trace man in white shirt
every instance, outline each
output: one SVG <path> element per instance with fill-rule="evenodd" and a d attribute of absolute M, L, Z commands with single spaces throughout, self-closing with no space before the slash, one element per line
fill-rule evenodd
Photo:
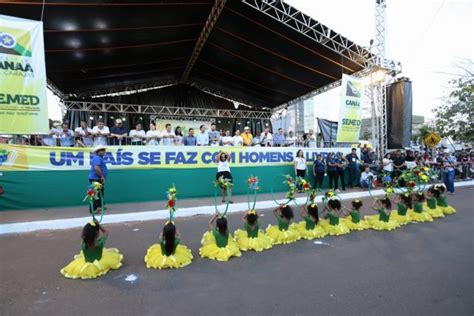
<path fill-rule="evenodd" d="M 81 140 L 85 147 L 91 147 L 93 144 L 92 133 L 92 129 L 87 126 L 87 121 L 85 120 L 81 120 L 80 122 L 80 126 L 75 129 L 75 136 L 77 137 L 81 137 Z"/>
<path fill-rule="evenodd" d="M 156 124 L 152 121 L 149 126 L 150 129 L 146 132 L 146 136 L 147 140 L 146 144 L 148 145 L 152 145 L 154 146 L 159 145 L 159 141 L 161 137 L 161 133 L 160 132 L 156 130 Z"/>
<path fill-rule="evenodd" d="M 316 135 L 315 137 L 314 132 L 311 128 L 308 133 L 308 147 L 314 148 L 317 147 L 316 144 Z"/>
<path fill-rule="evenodd" d="M 196 137 L 197 139 L 197 146 L 207 146 L 209 143 L 209 136 L 207 132 L 206 131 L 206 127 L 205 125 L 201 125 L 200 128 L 200 133 L 198 133 Z"/>
<path fill-rule="evenodd" d="M 273 145 L 273 137 L 271 133 L 270 134 L 270 129 L 269 127 L 265 127 L 264 132 L 261 133 L 260 138 L 260 142 L 261 146 L 268 147 L 274 146 Z"/>
<path fill-rule="evenodd" d="M 103 121 L 98 121 L 98 125 L 93 127 L 92 132 L 92 133 L 94 137 L 94 146 L 106 146 L 107 144 L 107 138 L 110 134 L 109 127 L 105 126 Z"/>
<path fill-rule="evenodd" d="M 63 123 L 62 126 L 62 128 L 59 132 L 59 133 L 58 137 L 60 141 L 60 145 L 64 147 L 70 147 L 74 146 L 74 135 L 73 131 L 69 129 L 69 124 L 67 123 Z"/>
<path fill-rule="evenodd" d="M 238 147 L 244 146 L 243 145 L 243 139 L 241 135 L 240 137 L 240 130 L 237 129 L 233 138 L 233 146 Z"/>
<path fill-rule="evenodd" d="M 293 131 L 289 131 L 288 133 L 288 137 L 286 139 L 287 146 L 294 147 L 296 145 L 296 141 L 297 139 L 294 135 Z"/>
<path fill-rule="evenodd" d="M 233 138 L 234 137 L 230 136 L 230 131 L 228 130 L 226 130 L 225 135 L 226 136 L 222 137 L 222 145 L 225 146 L 233 146 Z"/>
<path fill-rule="evenodd" d="M 162 139 L 162 145 L 167 146 L 173 146 L 174 144 L 175 135 L 173 131 L 172 132 L 172 127 L 169 123 L 165 125 L 165 128 L 167 128 L 163 131 L 161 135 Z"/>
<path fill-rule="evenodd" d="M 144 130 L 142 128 L 142 124 L 140 123 L 136 123 L 135 128 L 130 131 L 129 135 L 131 138 L 131 145 L 143 145 L 143 139 L 144 139 L 146 135 Z"/>
<path fill-rule="evenodd" d="M 42 140 L 44 146 L 57 146 L 56 141 L 57 141 L 57 137 L 59 133 L 59 131 L 53 126 L 53 122 L 50 118 L 49 123 L 49 125 L 50 131 L 48 135 L 48 136 L 43 137 Z"/>

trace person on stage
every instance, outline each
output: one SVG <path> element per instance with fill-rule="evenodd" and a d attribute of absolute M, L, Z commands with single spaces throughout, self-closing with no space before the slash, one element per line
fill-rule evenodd
<path fill-rule="evenodd" d="M 424 208 L 425 196 L 423 192 L 418 192 L 412 195 L 413 205 L 413 210 L 409 210 L 409 215 L 412 221 L 419 222 L 433 222 L 433 219 L 431 215 L 425 211 L 424 212 Z"/>
<path fill-rule="evenodd" d="M 237 244 L 228 231 L 227 219 L 216 213 L 212 217 L 208 224 L 210 230 L 203 235 L 201 242 L 201 247 L 199 250 L 201 257 L 219 261 L 228 261 L 232 257 L 240 257 L 241 253 Z"/>
<path fill-rule="evenodd" d="M 254 210 L 250 210 L 243 216 L 242 220 L 244 223 L 244 230 L 239 229 L 235 231 L 234 236 L 240 250 L 243 251 L 253 250 L 258 252 L 272 248 L 272 242 L 271 238 L 266 235 L 263 230 L 260 229 L 260 225 L 258 219 L 258 213 Z"/>
<path fill-rule="evenodd" d="M 386 197 L 381 199 L 375 199 L 372 206 L 373 210 L 377 211 L 378 215 L 365 216 L 365 218 L 369 223 L 371 228 L 375 230 L 386 230 L 390 231 L 400 227 L 399 223 L 391 218 L 391 212 L 392 204 L 390 198 Z"/>
<path fill-rule="evenodd" d="M 235 147 L 242 147 L 244 143 L 244 141 L 241 135 L 240 134 L 240 130 L 237 129 L 232 139 L 232 145 Z"/>
<path fill-rule="evenodd" d="M 369 222 L 363 219 L 361 219 L 360 209 L 363 205 L 363 202 L 359 200 L 355 200 L 351 202 L 352 208 L 348 211 L 349 216 L 344 218 L 344 221 L 347 226 L 352 230 L 359 230 L 357 231 L 368 229 L 370 226 Z"/>
<path fill-rule="evenodd" d="M 301 238 L 298 232 L 294 226 L 290 226 L 291 221 L 294 216 L 293 211 L 289 205 L 285 204 L 281 204 L 281 205 L 273 210 L 273 212 L 277 220 L 278 224 L 277 226 L 273 225 L 268 225 L 266 230 L 266 234 L 270 237 L 274 245 L 281 244 L 287 244 L 295 242 Z"/>
<path fill-rule="evenodd" d="M 164 226 L 159 239 L 159 243 L 154 244 L 148 248 L 144 261 L 145 261 L 147 268 L 164 269 L 168 268 L 172 269 L 176 268 L 180 268 L 191 264 L 193 257 L 191 250 L 185 246 L 181 244 L 180 235 L 173 222 L 169 221 Z"/>
<path fill-rule="evenodd" d="M 225 152 L 221 151 L 217 154 L 216 158 L 217 168 L 216 180 L 218 180 L 222 177 L 224 180 L 228 180 L 230 182 L 234 181 L 233 180 L 229 165 L 230 159 L 230 155 Z M 232 195 L 232 190 L 231 188 L 227 188 L 227 189 L 222 187 L 221 189 L 222 199 L 222 203 L 226 202 L 226 195 L 228 195 L 229 203 L 234 203 L 231 199 Z"/>
<path fill-rule="evenodd" d="M 99 145 L 93 151 L 94 155 L 92 160 L 89 174 L 88 179 L 90 183 L 97 182 L 101 183 L 100 193 L 97 200 L 96 198 L 93 203 L 93 208 L 94 212 L 99 213 L 103 210 L 101 209 L 102 205 L 102 200 L 104 196 L 105 190 L 104 189 L 108 171 L 104 158 L 106 151 L 106 147 Z"/>
<path fill-rule="evenodd" d="M 175 133 L 174 144 L 177 146 L 183 146 L 183 137 L 182 130 L 180 126 L 178 126 L 175 128 L 174 135 Z"/>
<path fill-rule="evenodd" d="M 297 151 L 296 156 L 294 160 L 294 165 L 295 177 L 298 178 L 304 179 L 306 174 L 307 167 L 306 162 L 303 151 L 301 149 Z M 302 188 L 300 182 L 298 185 L 298 192 L 300 193 L 302 192 Z"/>
<path fill-rule="evenodd" d="M 121 268 L 123 257 L 116 248 L 105 248 L 106 241 L 108 237 L 108 232 L 96 219 L 93 222 L 89 223 L 84 226 L 82 234 L 81 253 L 75 256 L 73 261 L 61 270 L 61 274 L 67 278 L 76 279 L 91 279 L 106 274 L 109 270 Z"/>
<path fill-rule="evenodd" d="M 149 125 L 149 129 L 146 133 L 146 144 L 149 145 L 155 146 L 159 145 L 160 137 L 161 139 L 161 134 L 160 132 L 156 130 L 156 126 L 155 122 L 151 121 Z"/>
<path fill-rule="evenodd" d="M 304 220 L 297 223 L 292 224 L 295 230 L 297 230 L 300 236 L 305 239 L 310 240 L 317 238 L 321 238 L 326 236 L 327 234 L 326 230 L 322 227 L 319 219 L 318 208 L 315 202 L 311 200 L 311 203 L 307 205 L 303 205 L 300 216 Z"/>
<path fill-rule="evenodd" d="M 253 144 L 253 136 L 250 131 L 250 127 L 246 126 L 244 129 L 244 133 L 242 133 L 243 145 L 246 146 L 252 146 Z"/>
<path fill-rule="evenodd" d="M 142 128 L 142 124 L 140 123 L 136 123 L 135 125 L 135 129 L 132 129 L 129 133 L 129 135 L 131 139 L 131 145 L 134 146 L 139 146 L 143 145 L 143 142 L 146 137 L 146 133 L 145 132 Z"/>

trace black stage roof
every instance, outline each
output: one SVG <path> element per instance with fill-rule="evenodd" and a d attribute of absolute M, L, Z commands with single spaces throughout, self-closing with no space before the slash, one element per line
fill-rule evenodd
<path fill-rule="evenodd" d="M 50 81 L 65 95 L 88 96 L 104 93 L 112 89 L 129 90 L 142 84 L 179 82 L 181 78 L 213 5 L 214 1 L 187 0 L 163 1 L 75 0 L 47 0 L 43 12 L 47 74 Z M 228 0 L 190 73 L 187 84 L 208 88 L 259 108 L 264 107 L 272 108 L 340 79 L 343 72 L 349 74 L 362 70 L 361 66 L 309 38 L 297 31 L 238 0 Z M 7 1 L 0 3 L 1 14 L 37 20 L 41 17 L 42 1 Z"/>

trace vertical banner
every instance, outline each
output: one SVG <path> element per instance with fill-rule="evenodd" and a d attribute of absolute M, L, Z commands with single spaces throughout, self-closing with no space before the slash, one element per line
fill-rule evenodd
<path fill-rule="evenodd" d="M 332 146 L 335 146 L 336 142 L 336 137 L 338 129 L 338 122 L 317 118 L 318 124 L 320 131 L 322 137 L 325 144 Z"/>
<path fill-rule="evenodd" d="M 7 134 L 45 134 L 49 133 L 48 122 L 48 108 L 46 96 L 46 77 L 43 34 L 43 26 L 42 22 L 0 15 L 0 133 Z"/>
<path fill-rule="evenodd" d="M 337 138 L 337 142 L 349 142 L 354 143 L 359 141 L 359 137 L 362 117 L 362 105 L 364 86 L 362 80 L 343 74 L 341 88 L 341 100 Z"/>

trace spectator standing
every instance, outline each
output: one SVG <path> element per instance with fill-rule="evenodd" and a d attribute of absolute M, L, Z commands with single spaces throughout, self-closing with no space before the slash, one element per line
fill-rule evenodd
<path fill-rule="evenodd" d="M 80 126 L 75 129 L 75 136 L 81 138 L 81 143 L 85 146 L 90 148 L 93 144 L 92 133 L 92 129 L 87 126 L 87 121 L 85 120 L 81 120 L 80 122 Z"/>
<path fill-rule="evenodd" d="M 299 177 L 303 179 L 305 178 L 306 174 L 307 167 L 306 162 L 303 151 L 301 149 L 297 151 L 296 156 L 294 160 L 295 177 Z M 298 186 L 298 192 L 302 192 L 302 188 L 300 183 Z"/>
<path fill-rule="evenodd" d="M 182 131 L 180 126 L 177 126 L 174 133 L 175 135 L 174 141 L 176 146 L 183 146 L 183 136 Z"/>
<path fill-rule="evenodd" d="M 74 139 L 74 135 L 73 131 L 69 129 L 69 124 L 67 123 L 62 123 L 62 128 L 58 135 L 61 147 L 73 147 L 75 142 Z"/>
<path fill-rule="evenodd" d="M 253 136 L 250 132 L 250 127 L 246 126 L 244 129 L 244 133 L 242 134 L 243 144 L 245 146 L 252 146 L 253 144 Z"/>
<path fill-rule="evenodd" d="M 206 131 L 206 127 L 205 125 L 201 125 L 200 128 L 200 132 L 197 136 L 197 146 L 208 146 L 209 142 L 209 136 L 207 132 Z"/>
<path fill-rule="evenodd" d="M 172 132 L 172 127 L 169 123 L 165 125 L 165 129 L 161 134 L 162 141 L 162 145 L 167 146 L 173 146 L 174 144 L 175 135 L 173 131 Z"/>
<path fill-rule="evenodd" d="M 128 131 L 123 125 L 123 121 L 120 119 L 116 119 L 115 122 L 115 126 L 112 127 L 110 131 L 111 140 L 111 145 L 117 146 L 122 145 L 127 145 L 127 140 L 126 136 L 128 135 Z"/>
<path fill-rule="evenodd" d="M 314 185 L 315 183 L 315 188 L 317 188 L 322 189 L 325 173 L 325 165 L 322 159 L 322 155 L 321 154 L 317 154 L 316 159 L 313 163 L 313 174 L 315 178 Z"/>
<path fill-rule="evenodd" d="M 268 147 L 274 146 L 273 145 L 273 137 L 270 131 L 270 129 L 269 127 L 265 127 L 263 132 L 261 133 L 260 138 L 260 142 L 261 146 Z"/>
<path fill-rule="evenodd" d="M 94 145 L 97 146 L 106 146 L 107 144 L 107 138 L 110 134 L 109 127 L 105 126 L 103 121 L 98 121 L 98 125 L 93 127 L 92 133 L 94 137 Z"/>
<path fill-rule="evenodd" d="M 161 134 L 160 132 L 156 130 L 156 126 L 155 122 L 151 121 L 149 125 L 149 129 L 146 133 L 146 144 L 149 145 L 155 146 L 159 145 L 159 142 Z"/>
<path fill-rule="evenodd" d="M 59 133 L 59 131 L 53 126 L 53 122 L 50 118 L 49 123 L 49 128 L 50 130 L 48 136 L 42 138 L 42 142 L 44 146 L 57 146 L 57 137 Z"/>
<path fill-rule="evenodd" d="M 293 131 L 289 131 L 288 133 L 288 137 L 286 138 L 286 142 L 287 146 L 293 147 L 296 146 L 297 139 L 294 134 Z"/>
<path fill-rule="evenodd" d="M 445 156 L 443 160 L 444 183 L 447 189 L 447 193 L 453 195 L 455 190 L 454 186 L 455 174 L 455 169 L 457 165 L 456 158 L 452 155 L 445 155 Z"/>
<path fill-rule="evenodd" d="M 337 182 L 337 177 L 336 160 L 333 153 L 329 153 L 327 156 L 326 160 L 327 172 L 329 179 L 329 189 L 334 188 L 332 189 L 336 190 L 338 189 Z"/>
<path fill-rule="evenodd" d="M 345 156 L 348 164 L 349 182 L 348 184 L 349 188 L 353 188 L 354 183 L 357 179 L 358 169 L 360 160 L 357 154 L 357 152 L 356 148 L 352 148 L 351 153 Z"/>
<path fill-rule="evenodd" d="M 336 187 L 338 186 L 338 182 L 340 179 L 342 190 L 345 191 L 345 180 L 344 178 L 345 174 L 345 170 L 347 163 L 347 162 L 342 153 L 338 152 L 336 156 L 336 170 L 337 174 L 336 183 Z"/>
<path fill-rule="evenodd" d="M 274 146 L 279 147 L 285 146 L 286 142 L 286 141 L 283 128 L 279 128 L 277 133 L 275 134 L 274 139 Z"/>
<path fill-rule="evenodd" d="M 136 123 L 135 127 L 136 128 L 131 130 L 129 135 L 131 138 L 131 145 L 135 145 L 133 146 L 139 145 L 143 145 L 143 140 L 145 139 L 146 135 L 145 131 L 142 128 L 142 124 L 140 123 Z"/>
<path fill-rule="evenodd" d="M 220 135 L 219 131 L 216 130 L 216 125 L 215 123 L 211 123 L 210 129 L 211 128 L 210 132 L 208 133 L 209 141 L 209 145 L 212 146 L 219 146 L 220 142 Z"/>
<path fill-rule="evenodd" d="M 99 145 L 95 147 L 93 152 L 94 154 L 93 159 L 92 157 L 91 167 L 88 178 L 90 183 L 97 182 L 101 183 L 100 195 L 98 199 L 94 200 L 93 204 L 93 208 L 96 213 L 99 213 L 101 210 L 102 200 L 104 196 L 105 188 L 105 183 L 107 176 L 108 170 L 105 162 L 103 158 L 104 158 L 106 151 L 105 146 Z"/>
<path fill-rule="evenodd" d="M 197 140 L 195 136 L 194 135 L 194 130 L 193 128 L 189 128 L 188 133 L 188 135 L 183 137 L 183 142 L 184 146 L 196 146 L 197 144 Z"/>
<path fill-rule="evenodd" d="M 317 144 L 316 135 L 314 133 L 313 129 L 309 129 L 307 136 L 308 147 L 315 148 L 317 147 L 316 142 Z"/>
<path fill-rule="evenodd" d="M 369 184 L 371 185 L 371 189 L 375 188 L 372 181 L 374 177 L 374 175 L 370 170 L 369 166 L 365 165 L 364 167 L 364 171 L 361 173 L 360 182 L 361 187 L 365 189 L 369 188 Z"/>
<path fill-rule="evenodd" d="M 230 136 L 230 131 L 228 130 L 226 130 L 225 135 L 226 136 L 222 137 L 222 145 L 225 146 L 233 146 L 233 138 L 234 137 Z"/>
<path fill-rule="evenodd" d="M 240 134 L 240 130 L 237 129 L 233 137 L 233 146 L 238 147 L 239 147 L 243 146 L 243 139 L 241 135 Z"/>

